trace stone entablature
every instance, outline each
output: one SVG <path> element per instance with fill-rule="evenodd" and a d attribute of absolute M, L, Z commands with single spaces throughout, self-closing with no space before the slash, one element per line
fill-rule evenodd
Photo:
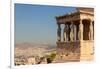
<path fill-rule="evenodd" d="M 58 24 L 64 24 L 68 22 L 75 21 L 77 21 L 87 19 L 93 21 L 94 19 L 94 13 L 90 12 L 82 11 L 76 11 L 78 12 L 70 13 L 66 14 L 62 16 L 57 16 L 56 19 Z"/>

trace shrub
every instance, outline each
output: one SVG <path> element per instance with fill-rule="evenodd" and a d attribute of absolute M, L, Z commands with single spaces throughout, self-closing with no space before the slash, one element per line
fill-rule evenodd
<path fill-rule="evenodd" d="M 51 54 L 46 56 L 47 62 L 48 63 L 52 63 L 52 62 L 56 56 L 56 54 L 55 53 L 51 53 Z"/>

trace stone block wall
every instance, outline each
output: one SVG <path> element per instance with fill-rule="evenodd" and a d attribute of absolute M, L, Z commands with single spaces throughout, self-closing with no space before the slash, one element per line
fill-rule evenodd
<path fill-rule="evenodd" d="M 90 61 L 93 60 L 94 50 L 94 43 L 91 39 L 91 41 L 83 41 L 81 42 L 80 51 L 81 49 L 80 54 L 80 60 L 84 61 L 88 60 L 86 61 Z"/>
<path fill-rule="evenodd" d="M 68 42 L 58 42 L 57 45 L 57 54 L 59 57 L 60 58 L 70 61 L 71 60 L 72 61 L 76 60 L 85 61 L 89 60 L 87 61 L 93 60 L 94 48 L 94 46 L 93 41 L 92 41 L 86 40 L 88 41 L 82 41 L 70 42 L 72 41 Z"/>

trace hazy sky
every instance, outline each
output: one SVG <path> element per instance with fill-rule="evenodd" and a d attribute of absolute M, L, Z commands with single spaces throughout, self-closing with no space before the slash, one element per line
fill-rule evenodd
<path fill-rule="evenodd" d="M 15 41 L 16 43 L 23 42 L 30 42 L 39 43 L 43 43 L 56 44 L 57 36 L 56 38 L 57 34 L 57 28 L 55 16 L 63 15 L 69 12 L 72 12 L 76 9 L 73 7 L 65 7 L 49 6 L 37 5 L 21 4 L 15 4 Z"/>

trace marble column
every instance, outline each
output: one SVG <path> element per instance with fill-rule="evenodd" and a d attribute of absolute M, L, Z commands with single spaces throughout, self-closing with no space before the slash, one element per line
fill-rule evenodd
<path fill-rule="evenodd" d="M 78 36 L 79 40 L 83 40 L 83 27 L 82 20 L 80 20 L 79 29 Z"/>
<path fill-rule="evenodd" d="M 91 20 L 90 23 L 89 30 L 90 28 L 89 33 L 89 40 L 93 40 L 93 25 Z"/>
<path fill-rule="evenodd" d="M 68 32 L 67 34 L 68 36 L 67 37 L 69 42 L 70 40 L 70 24 L 68 24 L 67 31 Z"/>
<path fill-rule="evenodd" d="M 93 41 L 94 39 L 94 21 L 92 22 L 93 30 Z"/>
<path fill-rule="evenodd" d="M 77 39 L 76 36 L 77 38 L 77 27 L 74 23 L 74 41 L 78 40 Z"/>
<path fill-rule="evenodd" d="M 58 42 L 61 41 L 61 29 L 60 24 L 58 24 L 57 35 L 57 40 Z"/>
<path fill-rule="evenodd" d="M 70 35 L 70 40 L 73 41 L 74 41 L 74 29 L 73 22 L 71 22 L 70 30 L 71 28 Z"/>
<path fill-rule="evenodd" d="M 64 42 L 67 42 L 68 41 L 67 36 L 67 24 L 65 24 L 64 31 Z"/>

